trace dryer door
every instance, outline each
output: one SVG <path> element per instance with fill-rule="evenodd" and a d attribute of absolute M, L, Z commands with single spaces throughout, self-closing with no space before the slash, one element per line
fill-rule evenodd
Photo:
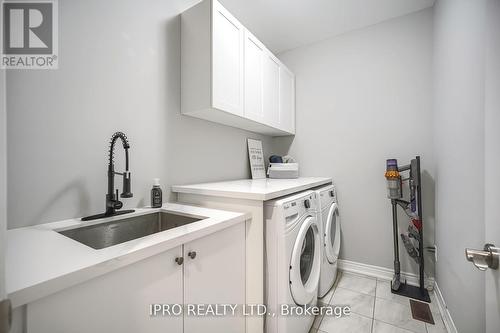
<path fill-rule="evenodd" d="M 297 305 L 305 305 L 311 302 L 317 295 L 317 288 L 319 280 L 320 266 L 320 250 L 321 243 L 316 217 L 308 216 L 301 225 L 292 251 L 289 276 L 290 280 L 291 295 Z"/>
<path fill-rule="evenodd" d="M 338 211 L 338 207 L 336 203 L 332 203 L 329 210 L 324 227 L 325 233 L 324 235 L 325 239 L 325 252 L 328 262 L 332 264 L 335 263 L 338 257 L 340 248 L 340 220 Z"/>

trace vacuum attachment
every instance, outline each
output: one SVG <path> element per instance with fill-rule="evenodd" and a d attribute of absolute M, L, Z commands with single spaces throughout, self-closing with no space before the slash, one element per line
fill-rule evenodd
<path fill-rule="evenodd" d="M 390 199 L 398 199 L 402 197 L 402 182 L 401 177 L 398 170 L 397 159 L 386 159 L 386 168 L 385 177 L 387 181 L 387 197 Z"/>
<path fill-rule="evenodd" d="M 415 239 L 419 244 L 421 239 L 419 231 L 413 224 L 410 224 L 408 227 L 408 235 L 409 237 Z"/>
<path fill-rule="evenodd" d="M 400 274 L 394 274 L 391 284 L 391 289 L 396 291 L 399 290 L 399 289 L 401 285 Z"/>
<path fill-rule="evenodd" d="M 406 249 L 410 257 L 414 259 L 416 263 L 420 265 L 420 260 L 419 253 L 418 249 L 414 246 L 410 238 L 407 234 L 402 233 L 401 236 L 401 238 Z"/>

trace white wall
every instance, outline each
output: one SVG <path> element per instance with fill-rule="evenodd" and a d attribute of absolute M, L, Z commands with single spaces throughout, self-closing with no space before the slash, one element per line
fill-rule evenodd
<path fill-rule="evenodd" d="M 5 266 L 4 264 L 5 244 L 4 236 L 7 225 L 7 169 L 6 171 L 7 164 L 6 159 L 7 155 L 6 114 L 6 105 L 5 100 L 6 96 L 5 91 L 5 70 L 0 69 L 0 300 L 4 299 L 6 295 L 4 282 Z"/>
<path fill-rule="evenodd" d="M 401 164 L 407 164 L 415 155 L 421 155 L 423 164 L 425 228 L 426 246 L 434 243 L 433 194 L 433 169 L 431 113 L 432 9 L 428 9 L 281 54 L 280 58 L 296 73 L 297 134 L 294 139 L 275 139 L 275 151 L 281 153 L 289 153 L 299 160 L 302 175 L 332 176 L 337 187 L 342 224 L 342 239 L 341 258 L 389 268 L 393 268 L 392 222 L 390 201 L 386 198 L 385 165 L 386 158 L 397 158 Z M 419 272 L 405 253 L 401 254 L 403 271 Z M 408 219 L 400 215 L 400 228 L 407 228 Z M 433 276 L 433 263 L 428 261 L 426 271 Z"/>
<path fill-rule="evenodd" d="M 498 209 L 498 198 L 500 198 L 500 172 L 500 91 L 500 40 L 499 36 L 500 28 L 500 0 L 488 0 L 487 11 L 487 28 L 485 78 L 485 173 L 485 241 L 500 246 L 500 213 Z M 500 270 L 488 270 L 485 274 L 485 292 L 486 329 L 486 333 L 495 333 L 500 332 Z"/>
<path fill-rule="evenodd" d="M 264 147 L 268 152 L 271 139 L 236 129 L 180 115 L 180 19 L 178 14 L 196 2 L 179 0 L 123 1 L 74 0 L 59 2 L 59 69 L 52 71 L 9 71 L 7 80 L 8 110 L 8 186 L 9 224 L 11 228 L 102 212 L 107 186 L 106 180 L 108 140 L 114 131 L 121 130 L 127 134 L 131 143 L 130 151 L 133 199 L 123 199 L 127 207 L 148 205 L 152 178 L 160 177 L 167 200 L 169 186 L 174 184 L 249 177 L 246 137 L 264 139 Z M 121 162 L 123 157 L 121 146 L 117 145 L 117 160 Z M 117 176 L 117 185 L 121 187 L 121 181 Z"/>
<path fill-rule="evenodd" d="M 484 273 L 480 272 L 464 259 L 464 247 L 481 248 L 484 243 L 484 194 L 485 184 L 483 176 L 484 154 L 484 91 L 485 51 L 484 44 L 485 0 L 440 0 L 435 4 L 434 83 L 434 90 L 436 178 L 436 217 L 437 221 L 436 240 L 439 249 L 436 278 L 455 324 L 460 332 L 485 332 Z"/>

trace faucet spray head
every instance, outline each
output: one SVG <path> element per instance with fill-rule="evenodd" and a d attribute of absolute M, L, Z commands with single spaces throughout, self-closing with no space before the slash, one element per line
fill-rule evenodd
<path fill-rule="evenodd" d="M 123 190 L 120 196 L 123 198 L 129 198 L 133 197 L 133 193 L 131 191 L 131 176 L 129 171 L 125 171 L 123 174 Z"/>

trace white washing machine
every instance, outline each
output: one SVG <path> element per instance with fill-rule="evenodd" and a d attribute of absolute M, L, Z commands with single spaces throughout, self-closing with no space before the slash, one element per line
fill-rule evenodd
<path fill-rule="evenodd" d="M 321 254 L 321 245 L 319 225 L 317 218 L 316 195 L 314 191 L 306 191 L 295 195 L 271 201 L 265 202 L 265 242 L 266 284 L 265 297 L 268 314 L 265 319 L 266 333 L 307 333 L 312 326 L 315 316 L 307 315 L 282 316 L 282 305 L 295 308 L 307 306 L 315 306 L 317 301 Z"/>
<path fill-rule="evenodd" d="M 322 298 L 329 292 L 333 285 L 337 276 L 337 264 L 340 248 L 340 237 L 341 227 L 338 207 L 336 193 L 335 189 L 333 185 L 329 185 L 316 190 L 317 203 L 318 209 L 318 219 L 320 222 L 320 230 L 322 245 L 322 255 L 319 286 L 318 291 L 318 297 Z"/>

